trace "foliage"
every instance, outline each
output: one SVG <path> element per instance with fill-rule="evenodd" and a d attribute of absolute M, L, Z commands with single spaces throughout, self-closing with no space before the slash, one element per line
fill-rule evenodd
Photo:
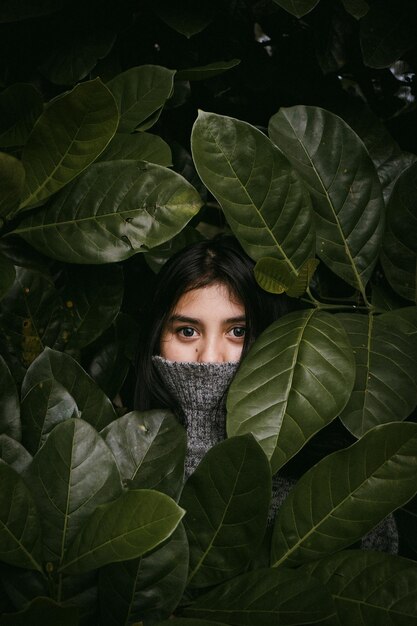
<path fill-rule="evenodd" d="M 415 623 L 416 619 L 417 402 L 416 141 L 410 129 L 415 100 L 415 0 L 281 0 L 222 2 L 179 0 L 138 3 L 7 0 L 1 6 L 0 106 L 0 624 L 167 625 L 172 615 L 180 626 L 291 624 Z M 255 262 L 255 277 L 265 290 L 293 298 L 295 310 L 265 329 L 245 358 L 228 393 L 227 440 L 212 448 L 183 487 L 186 433 L 169 411 L 132 412 L 137 321 L 161 264 L 185 244 L 230 229 Z M 351 549 L 393 510 L 400 534 L 400 555 Z M 297 479 L 269 529 L 271 472 Z"/>

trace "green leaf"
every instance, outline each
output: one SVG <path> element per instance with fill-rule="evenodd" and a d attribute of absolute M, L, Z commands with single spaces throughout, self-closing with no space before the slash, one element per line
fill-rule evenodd
<path fill-rule="evenodd" d="M 0 146 L 5 147 L 19 146 L 25 143 L 30 133 L 37 118 L 41 115 L 43 108 L 43 104 L 41 96 L 37 89 L 33 85 L 24 83 L 16 83 L 5 89 L 0 94 Z"/>
<path fill-rule="evenodd" d="M 169 0 L 154 0 L 152 4 L 153 9 L 159 18 L 163 20 L 166 24 L 176 31 L 184 35 L 188 38 L 203 31 L 211 22 L 214 16 L 214 4 L 208 0 L 199 0 L 198 4 L 190 0 L 176 0 L 175 5 Z"/>
<path fill-rule="evenodd" d="M 134 490 L 126 492 L 113 502 L 98 507 L 78 534 L 68 551 L 61 570 L 70 574 L 74 574 L 92 570 L 107 564 L 131 559 L 141 556 L 153 549 L 169 537 L 173 533 L 184 514 L 183 510 L 170 498 L 164 494 L 150 490 Z"/>
<path fill-rule="evenodd" d="M 370 7 L 366 0 L 342 0 L 345 10 L 354 17 L 358 19 L 362 18 L 368 12 Z"/>
<path fill-rule="evenodd" d="M 78 349 L 90 344 L 104 332 L 113 322 L 119 313 L 124 293 L 123 272 L 121 266 L 112 265 L 108 266 L 68 266 L 65 271 L 64 278 L 65 282 L 62 292 L 71 322 L 71 327 L 65 347 L 66 350 Z"/>
<path fill-rule="evenodd" d="M 195 67 L 179 70 L 176 75 L 176 80 L 181 80 L 194 81 L 205 80 L 220 75 L 236 66 L 240 64 L 241 60 L 239 59 L 232 59 L 229 61 L 222 61 L 211 63 L 207 65 Z"/>
<path fill-rule="evenodd" d="M 58 626 L 79 626 L 79 611 L 77 607 L 73 606 L 64 606 L 46 597 L 37 597 L 28 606 L 21 611 L 13 614 L 6 614 L 2 616 L 1 626 L 29 626 Z"/>
<path fill-rule="evenodd" d="M 273 0 L 275 3 L 299 19 L 314 9 L 319 2 L 319 0 Z"/>
<path fill-rule="evenodd" d="M 144 65 L 131 68 L 113 78 L 106 84 L 114 96 L 119 109 L 120 117 L 118 132 L 131 132 L 135 130 L 147 130 L 156 122 L 166 101 L 170 97 L 173 87 L 173 82 L 175 71 L 156 65 Z"/>
<path fill-rule="evenodd" d="M 382 318 L 385 323 L 395 325 L 402 333 L 406 335 L 409 341 L 415 346 L 417 346 L 417 306 L 411 306 L 409 307 L 404 307 L 400 309 L 393 310 L 383 314 Z"/>
<path fill-rule="evenodd" d="M 246 123 L 227 117 L 200 111 L 192 132 L 192 152 L 198 173 L 204 183 L 217 199 L 222 207 L 231 228 L 248 254 L 256 261 L 268 255 L 284 262 L 289 273 L 296 276 L 300 267 L 313 255 L 314 242 L 313 219 L 309 197 L 297 175 L 280 152 L 263 133 Z"/>
<path fill-rule="evenodd" d="M 364 62 L 368 67 L 377 68 L 384 68 L 390 66 L 415 44 L 415 25 L 417 17 L 417 7 L 414 0 L 406 0 L 401 3 L 397 3 L 392 0 L 380 0 L 370 3 L 370 9 L 360 23 L 360 40 Z"/>
<path fill-rule="evenodd" d="M 338 116 L 319 108 L 306 106 L 296 106 L 289 108 L 283 108 L 270 119 L 269 130 L 271 138 L 294 166 L 310 191 L 316 215 L 317 254 L 332 271 L 355 288 L 359 289 L 365 297 L 365 286 L 370 277 L 378 257 L 384 226 L 383 214 L 384 206 L 380 183 L 372 162 L 360 139 Z"/>
<path fill-rule="evenodd" d="M 299 297 L 305 292 L 316 269 L 318 264 L 317 259 L 309 259 L 304 263 L 297 276 L 291 275 L 287 268 L 285 263 L 271 257 L 264 257 L 257 262 L 254 268 L 255 277 L 259 285 L 266 291 L 271 293 L 280 294 L 285 292 L 292 297 Z"/>
<path fill-rule="evenodd" d="M 387 278 L 392 288 L 402 297 L 417 302 L 417 246 L 416 242 L 417 232 L 417 218 L 415 214 L 417 171 L 417 163 L 414 163 L 398 178 L 387 207 L 387 226 L 383 242 L 383 249 L 381 255 L 381 261 Z"/>
<path fill-rule="evenodd" d="M 100 570 L 99 585 L 99 599 L 101 606 L 101 626 L 120 626 L 143 621 L 151 623 L 170 616 L 180 601 L 184 590 L 188 571 L 188 559 L 189 555 L 187 538 L 181 522 L 169 540 L 150 554 L 145 556 L 140 559 L 111 564 Z"/>
<path fill-rule="evenodd" d="M 29 486 L 41 516 L 44 560 L 61 565 L 66 549 L 78 535 L 85 523 L 98 506 L 113 500 L 121 494 L 122 487 L 118 470 L 113 456 L 97 432 L 87 423 L 79 419 L 70 419 L 60 424 L 54 428 L 43 446 L 39 449 L 25 475 L 25 479 Z"/>
<path fill-rule="evenodd" d="M 334 615 L 334 608 L 330 595 L 321 583 L 300 573 L 285 570 L 259 569 L 242 575 L 217 587 L 198 599 L 183 611 L 185 616 L 211 619 L 234 625 L 257 626 L 269 626 L 273 624 L 288 626 L 317 623 Z"/>
<path fill-rule="evenodd" d="M 42 572 L 40 561 L 41 554 L 40 533 L 40 523 L 37 510 L 30 493 L 23 480 L 16 471 L 4 462 L 0 462 L 0 479 L 2 487 L 0 491 L 0 560 L 12 565 Z"/>
<path fill-rule="evenodd" d="M 417 450 L 417 423 L 388 423 L 370 430 L 357 442 L 348 448 L 327 456 L 302 476 L 281 507 L 275 522 L 272 540 L 271 562 L 274 567 L 283 564 L 287 567 L 294 567 L 340 550 L 350 545 L 359 539 L 392 511 L 407 502 L 417 492 L 417 467 L 415 461 Z"/>
<path fill-rule="evenodd" d="M 161 245 L 153 248 L 144 254 L 146 262 L 153 272 L 158 273 L 163 266 L 171 256 L 182 249 L 186 246 L 204 240 L 204 237 L 194 228 L 190 226 L 186 226 L 178 235 Z"/>
<path fill-rule="evenodd" d="M 0 354 L 0 434 L 5 434 L 16 440 L 20 441 L 21 437 L 20 406 L 19 398 L 15 382 L 5 361 Z"/>
<path fill-rule="evenodd" d="M 340 415 L 342 422 L 354 436 L 359 437 L 378 424 L 403 420 L 408 417 L 417 403 L 417 373 L 414 366 L 417 359 L 417 348 L 401 330 L 393 317 L 366 315 L 359 315 L 352 313 L 343 313 L 336 315 L 347 332 L 354 351 L 356 366 L 356 378 L 350 398 Z"/>
<path fill-rule="evenodd" d="M 25 179 L 25 171 L 21 162 L 14 157 L 5 153 L 0 153 L 0 184 L 2 191 L 0 199 L 0 225 L 2 221 L 1 216 L 5 217 L 10 214 L 18 207 L 23 191 Z"/>
<path fill-rule="evenodd" d="M 13 264 L 7 257 L 0 253 L 0 301 L 9 290 L 12 286 L 15 280 L 16 276 L 16 272 Z"/>
<path fill-rule="evenodd" d="M 189 542 L 190 556 L 188 583 L 191 587 L 206 587 L 233 577 L 245 568 L 259 547 L 265 531 L 271 490 L 271 478 L 269 464 L 260 447 L 252 436 L 245 436 L 224 441 L 211 448 L 185 484 L 180 503 L 187 512 L 184 522 Z"/>
<path fill-rule="evenodd" d="M 184 429 L 169 411 L 159 410 L 153 410 L 144 412 L 133 411 L 112 422 L 101 434 L 115 457 L 120 473 L 125 485 L 133 489 L 141 489 L 145 488 L 158 490 L 176 499 L 182 488 L 186 447 L 186 435 Z"/>
<path fill-rule="evenodd" d="M 32 460 L 32 457 L 28 451 L 17 441 L 5 434 L 0 434 L 0 458 L 17 472 L 20 474 L 24 472 Z"/>
<path fill-rule="evenodd" d="M 306 574 L 318 579 L 332 594 L 341 626 L 366 626 L 372 624 L 392 624 L 410 626 L 417 624 L 417 602 L 415 590 L 417 583 L 417 562 L 402 557 L 375 552 L 354 550 L 340 553 L 319 561 L 306 568 Z"/>
<path fill-rule="evenodd" d="M 127 160 L 95 164 L 77 181 L 63 190 L 45 209 L 25 219 L 15 231 L 37 249 L 51 257 L 65 262 L 99 264 L 123 260 L 148 247 L 154 247 L 168 240 L 179 232 L 198 211 L 201 205 L 200 197 L 194 188 L 178 174 L 161 166 Z"/>
<path fill-rule="evenodd" d="M 113 96 L 98 78 L 78 85 L 71 91 L 53 100 L 38 119 L 23 150 L 22 162 L 26 171 L 25 193 L 21 206 L 21 210 L 39 203 L 68 183 L 92 163 L 104 149 L 116 131 L 118 120 L 117 107 Z"/>
<path fill-rule="evenodd" d="M 354 361 L 351 347 L 345 332 L 339 321 L 329 313 L 311 310 L 294 312 L 281 318 L 260 335 L 243 361 L 230 387 L 227 399 L 227 428 L 228 436 L 252 432 L 258 440 L 270 460 L 273 474 L 281 467 L 317 432 L 336 417 L 348 401 L 354 380 Z"/>
<path fill-rule="evenodd" d="M 0 303 L 0 324 L 10 353 L 14 355 L 27 368 L 46 346 L 62 349 L 65 344 L 65 340 L 68 323 L 67 314 L 53 282 L 48 276 L 39 272 L 21 268 L 16 268 L 16 279 L 13 285 L 8 291 Z"/>
<path fill-rule="evenodd" d="M 128 159 L 145 161 L 167 167 L 172 166 L 172 159 L 170 147 L 161 137 L 149 133 L 141 132 L 132 134 L 122 133 L 117 133 L 113 138 L 106 149 L 99 157 L 97 161 L 110 161 Z"/>
<path fill-rule="evenodd" d="M 0 9 L 0 23 L 14 22 L 24 20 L 29 18 L 47 15 L 54 13 L 60 9 L 64 5 L 64 0 L 20 0 L 17 4 L 15 0 L 3 0 Z"/>
<path fill-rule="evenodd" d="M 33 363 L 27 372 L 22 385 L 22 403 L 23 441 L 26 447 L 35 451 L 44 440 L 46 436 L 58 422 L 69 418 L 78 408 L 80 416 L 98 430 L 103 428 L 116 418 L 116 414 L 110 401 L 74 359 L 68 355 L 46 348 Z M 76 408 L 72 402 L 71 397 L 75 400 Z"/>

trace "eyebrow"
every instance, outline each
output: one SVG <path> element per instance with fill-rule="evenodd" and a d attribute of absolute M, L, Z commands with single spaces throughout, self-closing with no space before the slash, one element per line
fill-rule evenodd
<path fill-rule="evenodd" d="M 200 324 L 202 320 L 195 318 L 179 315 L 174 314 L 168 319 L 168 323 L 179 322 L 193 324 Z M 235 323 L 239 323 L 246 322 L 246 316 L 242 315 L 244 316 L 240 316 L 228 318 L 222 321 L 227 324 Z"/>

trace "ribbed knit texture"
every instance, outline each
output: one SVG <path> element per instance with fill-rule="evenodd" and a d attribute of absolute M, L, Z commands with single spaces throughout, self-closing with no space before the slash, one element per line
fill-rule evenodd
<path fill-rule="evenodd" d="M 185 463 L 185 478 L 190 476 L 209 449 L 226 438 L 226 409 L 225 405 L 228 388 L 238 368 L 239 362 L 215 363 L 183 362 L 169 361 L 159 356 L 153 356 L 153 362 L 163 382 L 178 404 L 182 412 L 180 419 L 187 432 L 187 451 Z M 362 539 L 362 549 L 383 551 L 394 554 L 398 552 L 398 533 L 394 518 L 391 514 Z M 269 514 L 269 523 L 271 523 L 296 481 L 276 474 L 273 478 L 272 499 Z"/>

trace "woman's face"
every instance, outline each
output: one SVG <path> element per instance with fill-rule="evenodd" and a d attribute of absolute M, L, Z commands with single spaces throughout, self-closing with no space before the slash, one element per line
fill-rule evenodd
<path fill-rule="evenodd" d="M 189 291 L 181 296 L 164 326 L 161 333 L 160 350 L 160 355 L 168 360 L 180 362 L 204 362 L 219 363 L 239 360 L 243 349 L 246 328 L 245 309 L 242 303 L 233 296 L 225 285 L 217 283 Z"/>

